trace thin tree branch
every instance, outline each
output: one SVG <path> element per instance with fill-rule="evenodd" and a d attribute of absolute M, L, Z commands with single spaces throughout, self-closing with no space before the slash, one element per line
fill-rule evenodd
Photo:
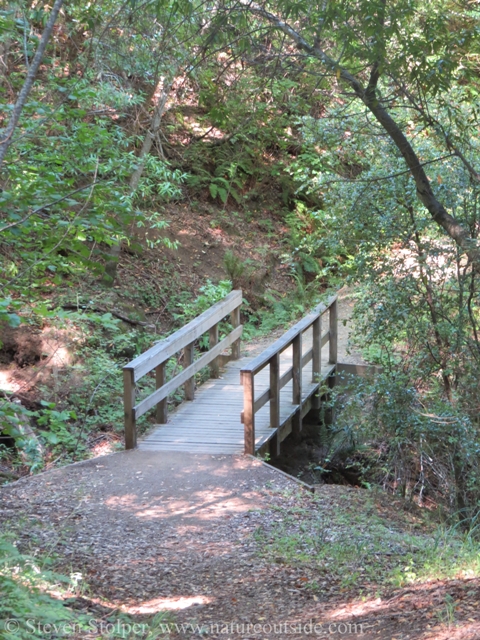
<path fill-rule="evenodd" d="M 386 180 L 411 173 L 410 169 L 406 169 L 398 172 L 383 176 L 379 176 L 370 178 L 346 178 L 337 180 L 333 180 L 323 183 L 322 182 L 322 186 L 328 186 L 332 184 L 349 182 L 354 183 L 362 182 L 369 183 Z M 431 164 L 442 161 L 449 158 L 456 156 L 454 152 L 449 154 L 420 164 L 421 167 Z"/>
<path fill-rule="evenodd" d="M 293 41 L 297 47 L 318 60 L 328 69 L 334 72 L 338 78 L 349 85 L 357 98 L 363 102 L 386 132 L 402 155 L 411 174 L 415 181 L 418 198 L 429 212 L 434 222 L 448 234 L 476 265 L 480 265 L 480 249 L 475 239 L 471 237 L 468 230 L 458 220 L 448 213 L 445 207 L 436 197 L 433 191 L 429 180 L 416 153 L 400 127 L 381 103 L 375 94 L 369 93 L 358 78 L 337 63 L 320 47 L 318 43 L 312 46 L 293 28 L 278 16 L 265 9 L 257 3 L 249 0 L 239 0 L 239 8 L 265 19 L 277 29 L 288 35 Z"/>
<path fill-rule="evenodd" d="M 13 133 L 18 123 L 22 111 L 34 82 L 38 69 L 43 58 L 46 47 L 49 40 L 59 12 L 65 0 L 56 0 L 50 14 L 48 21 L 41 38 L 39 45 L 29 69 L 23 86 L 19 94 L 12 113 L 10 120 L 4 133 L 5 137 L 0 143 L 0 171 L 9 146 L 12 141 Z"/>
<path fill-rule="evenodd" d="M 92 188 L 101 181 L 94 181 L 94 182 L 84 186 L 78 188 L 62 197 L 55 200 L 47 204 L 41 206 L 35 209 L 21 219 L 15 222 L 0 227 L 0 234 L 7 230 L 14 227 L 18 226 L 22 224 L 31 217 L 36 214 L 44 210 L 49 208 L 79 192 L 89 188 Z M 91 194 L 90 192 L 89 198 L 90 200 Z"/>

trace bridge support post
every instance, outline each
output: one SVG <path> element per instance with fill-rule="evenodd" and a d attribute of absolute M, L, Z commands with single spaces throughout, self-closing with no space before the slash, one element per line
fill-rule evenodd
<path fill-rule="evenodd" d="M 167 401 L 167 397 L 158 403 L 156 409 L 156 419 L 158 424 L 166 424 L 168 420 Z M 160 389 L 165 383 L 165 369 L 166 363 L 164 362 L 159 365 L 155 368 L 156 384 L 156 389 Z"/>
<path fill-rule="evenodd" d="M 186 368 L 193 364 L 194 360 L 194 343 L 192 342 L 184 348 L 184 368 Z M 193 376 L 184 383 L 185 400 L 192 401 L 194 400 L 194 394 L 195 380 Z"/>
<path fill-rule="evenodd" d="M 302 429 L 302 417 L 301 413 L 302 409 L 302 333 L 299 333 L 292 341 L 293 352 L 292 371 L 292 403 L 298 406 L 298 409 L 292 418 L 292 431 L 294 437 L 299 435 Z"/>
<path fill-rule="evenodd" d="M 334 410 L 331 406 L 330 408 L 326 409 L 324 415 L 324 419 L 323 421 L 326 426 L 334 424 Z M 334 373 L 328 377 L 327 382 L 329 389 L 333 389 L 335 385 L 336 377 Z M 328 391 L 325 395 L 325 399 L 327 400 L 330 398 L 330 394 Z"/>
<path fill-rule="evenodd" d="M 244 408 L 243 412 L 244 432 L 244 450 L 245 454 L 255 455 L 255 420 L 254 397 L 254 372 L 241 372 L 241 382 L 244 392 Z"/>
<path fill-rule="evenodd" d="M 240 324 L 240 306 L 233 310 L 230 316 L 233 329 L 237 328 Z M 240 338 L 232 344 L 232 355 L 233 359 L 240 359 Z"/>
<path fill-rule="evenodd" d="M 134 408 L 135 404 L 135 386 L 134 371 L 130 369 L 124 369 L 124 414 L 125 436 L 125 449 L 134 449 L 137 445 L 136 421 Z"/>
<path fill-rule="evenodd" d="M 275 458 L 281 455 L 281 445 L 279 436 L 278 432 L 270 439 L 269 444 L 269 451 L 271 458 Z"/>

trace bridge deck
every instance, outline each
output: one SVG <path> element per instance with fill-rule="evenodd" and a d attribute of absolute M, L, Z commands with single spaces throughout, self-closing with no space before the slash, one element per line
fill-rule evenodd
<path fill-rule="evenodd" d="M 183 402 L 169 417 L 167 424 L 155 426 L 138 444 L 140 450 L 159 451 L 184 451 L 188 452 L 238 454 L 244 452 L 244 427 L 241 421 L 241 412 L 243 408 L 243 388 L 240 383 L 240 369 L 254 357 L 242 358 L 229 363 L 218 379 L 211 379 L 197 389 L 194 402 Z M 268 403 L 255 414 L 255 449 L 260 449 L 277 431 L 270 428 L 269 404 Z M 292 380 L 281 390 L 280 411 L 280 425 L 287 425 L 295 407 L 292 403 Z M 318 387 L 318 383 L 312 383 L 311 363 L 307 363 L 302 372 L 302 402 L 314 394 Z M 255 376 L 255 386 L 256 396 L 260 396 L 269 386 L 269 368 L 267 366 Z M 292 348 L 288 347 L 280 356 L 280 375 L 292 367 Z M 311 329 L 304 333 L 302 353 L 306 353 L 312 347 L 312 334 Z M 334 367 L 322 363 L 321 378 L 324 379 L 331 374 Z"/>

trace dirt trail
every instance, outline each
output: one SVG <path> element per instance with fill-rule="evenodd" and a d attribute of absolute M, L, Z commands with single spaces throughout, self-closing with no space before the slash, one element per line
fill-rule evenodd
<path fill-rule="evenodd" d="M 480 613 L 473 607 L 459 627 L 447 627 L 435 623 L 436 609 L 444 597 L 461 598 L 464 586 L 454 581 L 395 591 L 383 596 L 365 594 L 360 583 L 347 590 L 316 561 L 297 563 L 267 556 L 270 531 L 289 517 L 299 529 L 323 518 L 326 532 L 333 513 L 347 506 L 357 513 L 367 511 L 368 492 L 352 487 L 324 486 L 314 495 L 271 467 L 251 457 L 199 455 L 133 451 L 114 454 L 22 479 L 0 490 L 0 522 L 17 532 L 20 547 L 26 552 L 55 555 L 64 573 L 80 572 L 87 587 L 76 603 L 97 620 L 111 619 L 124 611 L 150 623 L 153 615 L 164 611 L 169 628 L 159 638 L 265 639 L 322 638 L 361 638 L 365 640 L 453 640 L 480 638 Z M 358 354 L 347 356 L 348 330 L 340 321 L 339 359 L 357 363 Z M 388 496 L 376 512 L 385 518 L 385 526 L 390 526 L 388 518 L 400 520 L 398 509 Z M 340 318 L 349 320 L 352 304 L 347 295 L 340 298 Z M 472 579 L 468 586 L 473 599 L 480 599 L 480 583 Z M 107 638 L 111 635 L 97 633 L 69 638 Z"/>
<path fill-rule="evenodd" d="M 0 490 L 0 521 L 17 531 L 22 550 L 56 556 L 64 573 L 80 572 L 87 588 L 77 602 L 95 620 L 115 619 L 123 612 L 138 616 L 149 625 L 153 615 L 164 611 L 171 629 L 156 638 L 268 639 L 273 638 L 361 638 L 365 640 L 449 640 L 480 637 L 480 616 L 477 609 L 469 610 L 463 628 L 447 630 L 435 623 L 435 609 L 448 593 L 451 598 L 465 597 L 459 581 L 400 590 L 383 597 L 362 594 L 360 583 L 347 591 L 316 562 L 292 563 L 266 555 L 269 533 L 288 516 L 297 527 L 308 526 L 311 519 L 324 519 L 327 532 L 332 513 L 347 507 L 356 512 L 367 511 L 368 492 L 350 487 L 326 486 L 315 496 L 264 463 L 249 457 L 149 453 L 136 451 L 115 454 L 21 480 Z M 480 586 L 475 579 L 467 584 L 473 599 L 480 597 Z M 377 513 L 397 512 L 388 497 Z M 73 635 L 69 638 L 109 638 L 109 634 Z M 174 624 L 198 625 L 181 629 Z"/>
<path fill-rule="evenodd" d="M 353 293 L 348 287 L 343 287 L 338 293 L 338 361 L 343 363 L 358 364 L 366 364 L 361 355 L 351 343 L 349 336 L 351 329 L 351 318 L 354 306 Z M 280 328 L 268 334 L 269 336 L 253 340 L 246 344 L 242 344 L 242 352 L 246 355 L 256 355 L 260 353 L 277 339 L 285 332 L 285 328 Z M 324 317 L 328 318 L 328 314 Z"/>
<path fill-rule="evenodd" d="M 338 294 L 338 361 L 343 363 L 358 364 L 366 364 L 360 353 L 356 350 L 349 337 L 352 327 L 351 317 L 353 312 L 354 306 L 353 292 L 348 287 L 343 287 Z"/>

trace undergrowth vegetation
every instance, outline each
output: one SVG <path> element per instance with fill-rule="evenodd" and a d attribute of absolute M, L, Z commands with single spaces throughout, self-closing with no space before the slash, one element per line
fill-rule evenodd
<path fill-rule="evenodd" d="M 115 611 L 103 611 L 101 617 L 96 617 L 91 613 L 74 606 L 78 596 L 83 594 L 82 575 L 74 572 L 69 576 L 58 573 L 52 568 L 53 562 L 48 556 L 40 557 L 33 557 L 20 552 L 9 536 L 0 536 L 0 588 L 2 595 L 0 602 L 0 618 L 2 622 L 2 637 L 6 640 L 29 640 L 33 638 L 58 637 L 82 637 L 99 638 L 108 637 L 126 640 L 136 638 L 143 640 L 155 640 L 164 636 L 160 626 L 168 618 L 163 613 L 147 617 L 137 618 Z"/>
<path fill-rule="evenodd" d="M 387 518 L 381 506 L 383 497 L 375 490 L 355 496 L 347 490 L 326 502 L 320 494 L 313 509 L 291 508 L 282 521 L 268 528 L 257 529 L 255 536 L 262 553 L 278 562 L 297 567 L 315 567 L 318 579 L 305 586 L 314 593 L 321 593 L 325 586 L 333 581 L 343 588 L 361 587 L 366 595 L 376 588 L 400 587 L 436 580 L 477 577 L 480 573 L 480 552 L 478 544 L 476 522 L 468 531 L 462 532 L 458 523 L 450 526 L 426 521 L 418 510 L 416 514 L 405 511 L 397 519 Z"/>
<path fill-rule="evenodd" d="M 403 585 L 412 575 L 425 576 L 449 552 L 456 572 L 469 562 L 476 568 L 480 505 L 480 407 L 478 383 L 480 365 L 479 132 L 479 15 L 474 3 L 427 0 L 307 2 L 236 3 L 170 2 L 69 2 L 59 15 L 37 67 L 34 61 L 52 10 L 46 3 L 9 0 L 0 7 L 0 478 L 5 481 L 122 447 L 122 366 L 214 304 L 234 288 L 243 288 L 243 339 L 266 335 L 305 314 L 327 292 L 349 282 L 356 295 L 354 340 L 366 359 L 382 368 L 376 378 L 355 380 L 331 394 L 336 424 L 324 430 L 324 456 L 314 464 L 324 477 L 335 460 L 354 469 L 362 486 L 380 485 L 422 507 L 439 510 L 455 535 L 434 539 L 415 535 L 406 543 L 374 521 L 369 536 L 325 541 L 321 527 L 294 540 L 287 531 L 276 534 L 278 555 L 311 545 L 319 564 L 343 562 L 356 581 L 369 554 L 377 558 L 385 534 L 394 550 L 382 566 L 392 581 Z M 32 564 L 17 557 L 24 579 L 5 578 L 11 593 L 29 580 Z M 167 361 L 167 380 L 183 370 L 182 355 Z M 154 376 L 147 375 L 138 386 L 140 396 L 154 389 Z M 207 335 L 194 345 L 199 353 L 207 347 Z M 56 334 L 54 354 L 47 345 L 49 333 Z M 180 390 L 167 400 L 174 405 L 183 399 Z M 138 428 L 147 429 L 150 417 L 143 416 Z M 407 558 L 408 569 L 400 569 L 400 558 Z"/>

